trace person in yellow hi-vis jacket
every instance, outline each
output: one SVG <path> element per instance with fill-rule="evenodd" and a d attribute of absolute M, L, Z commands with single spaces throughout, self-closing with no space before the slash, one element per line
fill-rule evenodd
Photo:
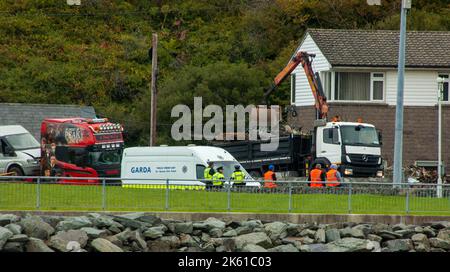
<path fill-rule="evenodd" d="M 232 174 L 231 176 L 231 180 L 235 182 L 232 183 L 236 186 L 244 186 L 247 184 L 243 181 L 245 180 L 245 175 L 240 168 L 240 165 L 235 165 L 235 170 Z"/>
<path fill-rule="evenodd" d="M 206 188 L 208 188 L 212 187 L 212 179 L 215 172 L 214 167 L 213 169 L 214 163 L 212 162 L 208 162 L 208 168 L 207 166 L 204 170 L 204 178 L 206 186 Z"/>
<path fill-rule="evenodd" d="M 217 168 L 217 172 L 213 175 L 212 180 L 214 188 L 218 188 L 219 189 L 223 188 L 224 180 L 225 182 L 225 177 L 223 173 L 224 171 L 222 166 L 221 166 Z"/>

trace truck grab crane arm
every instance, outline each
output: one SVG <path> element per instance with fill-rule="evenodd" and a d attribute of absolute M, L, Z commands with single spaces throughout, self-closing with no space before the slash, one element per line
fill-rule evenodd
<path fill-rule="evenodd" d="M 303 51 L 300 51 L 293 57 L 287 65 L 275 78 L 270 88 L 265 92 L 264 97 L 265 102 L 267 102 L 267 98 L 292 72 L 299 64 L 302 64 L 305 73 L 315 100 L 315 107 L 318 113 L 317 119 L 326 119 L 328 111 L 328 105 L 326 101 L 326 97 L 323 91 L 322 85 L 320 79 L 319 74 L 314 72 L 312 68 L 312 60 L 317 55 L 313 54 L 309 54 Z"/>

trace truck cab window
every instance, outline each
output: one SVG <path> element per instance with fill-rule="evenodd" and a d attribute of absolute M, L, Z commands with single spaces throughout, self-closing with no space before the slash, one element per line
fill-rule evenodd
<path fill-rule="evenodd" d="M 323 130 L 323 142 L 327 144 L 339 144 L 339 138 L 338 129 L 336 128 L 329 128 Z"/>

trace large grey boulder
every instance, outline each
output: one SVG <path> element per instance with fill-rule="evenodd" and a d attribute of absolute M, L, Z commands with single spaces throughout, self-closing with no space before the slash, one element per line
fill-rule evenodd
<path fill-rule="evenodd" d="M 180 246 L 180 239 L 176 236 L 164 236 L 160 238 L 155 240 L 151 240 L 147 241 L 147 245 L 149 253 L 150 252 L 170 252 L 175 251 L 176 248 Z"/>
<path fill-rule="evenodd" d="M 412 236 L 411 239 L 413 241 L 415 250 L 418 252 L 429 252 L 431 248 L 430 243 L 426 235 L 421 233 L 419 233 Z"/>
<path fill-rule="evenodd" d="M 182 246 L 193 247 L 197 247 L 198 245 L 198 243 L 191 235 L 187 234 L 180 234 L 179 238 L 180 240 L 180 245 Z"/>
<path fill-rule="evenodd" d="M 69 230 L 67 231 L 60 231 L 55 235 L 51 237 L 49 242 L 49 246 L 61 252 L 68 252 L 69 250 L 67 246 L 69 242 L 73 241 L 77 242 L 80 245 L 81 249 L 85 247 L 89 238 L 85 231 L 81 230 Z"/>
<path fill-rule="evenodd" d="M 177 234 L 183 233 L 187 234 L 191 234 L 193 231 L 193 223 L 191 222 L 183 222 L 181 223 L 175 223 L 174 228 L 174 232 Z"/>
<path fill-rule="evenodd" d="M 355 238 L 364 239 L 365 237 L 364 233 L 361 229 L 355 228 L 350 228 L 348 227 L 340 230 L 340 235 L 342 238 L 351 237 Z"/>
<path fill-rule="evenodd" d="M 388 248 L 389 252 L 407 252 L 413 249 L 414 249 L 414 247 L 412 241 L 409 239 L 398 239 L 394 240 L 390 240 L 385 243 L 385 246 Z"/>
<path fill-rule="evenodd" d="M 16 242 L 23 243 L 28 241 L 29 239 L 29 237 L 27 235 L 23 234 L 16 234 L 18 235 L 14 235 L 8 239 L 8 242 Z"/>
<path fill-rule="evenodd" d="M 180 239 L 176 236 L 164 236 L 159 239 L 159 240 L 168 244 L 172 248 L 176 248 L 180 246 Z"/>
<path fill-rule="evenodd" d="M 235 243 L 238 250 L 243 248 L 245 245 L 249 244 L 253 244 L 258 245 L 264 248 L 268 248 L 272 246 L 272 242 L 270 238 L 268 237 L 266 233 L 262 232 L 258 232 L 256 233 L 251 233 L 238 236 L 233 238 Z"/>
<path fill-rule="evenodd" d="M 373 251 L 376 247 L 376 246 L 373 242 L 368 240 L 351 237 L 347 237 L 349 238 L 344 238 L 327 244 L 328 250 L 330 252 L 368 252 Z"/>
<path fill-rule="evenodd" d="M 156 227 L 152 227 L 147 229 L 143 234 L 145 238 L 155 239 L 163 236 L 165 232 L 167 229 L 167 227 L 163 226 L 158 226 Z"/>
<path fill-rule="evenodd" d="M 235 229 L 235 230 L 238 236 L 240 235 L 247 234 L 252 232 L 252 228 L 251 228 L 248 226 L 241 226 Z"/>
<path fill-rule="evenodd" d="M 300 233 L 301 230 L 303 230 L 300 226 L 299 224 L 288 223 L 287 226 L 286 230 L 287 232 L 287 236 L 295 236 Z"/>
<path fill-rule="evenodd" d="M 320 243 L 325 243 L 326 241 L 326 234 L 324 229 L 318 229 L 315 234 L 315 242 Z"/>
<path fill-rule="evenodd" d="M 304 239 L 301 237 L 287 237 L 281 240 L 282 244 L 291 244 L 297 248 L 299 248 L 302 244 L 301 240 Z M 313 243 L 313 242 L 314 241 L 310 242 Z"/>
<path fill-rule="evenodd" d="M 434 229 L 428 226 L 423 228 L 423 232 L 426 236 L 427 235 L 428 238 L 431 238 L 436 237 L 436 233 Z"/>
<path fill-rule="evenodd" d="M 0 226 L 5 226 L 12 223 L 18 222 L 20 219 L 20 217 L 16 215 L 12 214 L 0 214 Z"/>
<path fill-rule="evenodd" d="M 367 239 L 373 241 L 380 243 L 382 243 L 380 242 L 384 239 L 383 238 L 377 235 L 373 234 L 368 234 Z"/>
<path fill-rule="evenodd" d="M 118 227 L 117 222 L 115 222 L 111 216 L 98 214 L 99 213 L 89 213 L 88 216 L 91 220 L 92 223 L 94 227 L 99 228 L 108 228 L 113 226 Z"/>
<path fill-rule="evenodd" d="M 26 251 L 29 252 L 54 252 L 54 250 L 53 250 L 46 245 L 41 239 L 35 238 L 30 238 L 28 242 L 26 244 Z"/>
<path fill-rule="evenodd" d="M 438 238 L 430 238 L 429 241 L 431 246 L 435 248 L 442 248 L 440 249 L 450 250 L 450 241 L 445 240 Z"/>
<path fill-rule="evenodd" d="M 307 245 L 301 245 L 299 249 L 300 252 L 327 252 L 329 251 L 327 245 L 325 244 L 311 244 Z"/>
<path fill-rule="evenodd" d="M 2 250 L 4 252 L 23 252 L 23 243 L 17 242 L 7 242 L 4 246 Z"/>
<path fill-rule="evenodd" d="M 38 238 L 39 239 L 43 240 L 47 240 L 51 234 L 52 235 L 55 231 L 55 229 L 49 224 L 43 221 L 40 217 L 36 216 L 32 216 L 22 219 L 19 223 L 23 228 L 23 232 L 30 237 Z"/>
<path fill-rule="evenodd" d="M 5 245 L 9 238 L 10 238 L 14 235 L 13 234 L 9 229 L 2 227 L 0 227 L 0 251 L 2 250 L 4 245 Z"/>
<path fill-rule="evenodd" d="M 291 244 L 285 244 L 287 245 L 282 245 L 268 249 L 268 252 L 299 252 L 299 249 L 293 245 Z"/>
<path fill-rule="evenodd" d="M 193 228 L 196 229 L 200 229 L 204 231 L 209 231 L 214 228 L 221 229 L 221 230 L 225 228 L 226 227 L 226 223 L 222 221 L 212 217 L 209 218 L 202 222 L 199 222 L 193 223 Z"/>
<path fill-rule="evenodd" d="M 245 221 L 241 222 L 241 226 L 250 228 L 251 229 L 259 227 L 263 227 L 263 225 L 261 221 L 259 220 L 247 220 L 249 221 Z"/>
<path fill-rule="evenodd" d="M 403 230 L 398 230 L 394 232 L 397 233 L 401 235 L 402 235 L 403 240 L 404 239 L 410 239 L 415 233 L 414 229 L 401 229 Z"/>
<path fill-rule="evenodd" d="M 158 225 L 162 223 L 162 220 L 158 217 L 154 215 L 146 213 L 145 214 L 135 219 L 137 220 L 146 223 L 150 224 L 152 226 Z"/>
<path fill-rule="evenodd" d="M 94 228 L 92 227 L 84 227 L 80 230 L 83 231 L 87 234 L 88 238 L 92 240 L 98 238 L 104 238 L 108 236 L 109 236 L 109 234 L 107 230 Z"/>
<path fill-rule="evenodd" d="M 438 234 L 437 237 L 438 238 L 443 240 L 450 241 L 450 229 L 441 229 Z"/>
<path fill-rule="evenodd" d="M 62 216 L 46 215 L 42 215 L 40 216 L 42 220 L 50 225 L 54 228 L 56 228 L 57 224 L 62 221 L 66 219 L 68 217 Z"/>
<path fill-rule="evenodd" d="M 380 236 L 380 232 L 383 231 L 392 231 L 392 227 L 386 224 L 381 223 L 377 223 L 373 225 L 372 226 L 372 232 Z"/>
<path fill-rule="evenodd" d="M 67 218 L 64 220 L 59 222 L 56 227 L 57 230 L 60 231 L 77 230 L 86 227 L 92 227 L 93 225 L 89 218 L 86 216 L 81 216 L 77 217 L 71 217 Z"/>
<path fill-rule="evenodd" d="M 340 233 L 338 229 L 329 229 L 325 231 L 326 242 L 329 243 L 340 239 Z"/>
<path fill-rule="evenodd" d="M 112 216 L 114 221 L 118 222 L 119 223 L 125 227 L 133 229 L 138 229 L 147 227 L 151 227 L 151 224 L 147 223 L 134 219 L 132 219 L 136 217 L 135 216 L 125 215 L 121 215 L 119 216 Z"/>
<path fill-rule="evenodd" d="M 377 233 L 377 234 L 385 240 L 389 240 L 400 239 L 402 238 L 402 234 L 397 233 L 392 231 L 383 230 Z"/>
<path fill-rule="evenodd" d="M 392 226 L 392 228 L 393 231 L 403 230 L 407 229 L 407 226 L 405 224 L 401 223 L 398 224 Z"/>
<path fill-rule="evenodd" d="M 101 252 L 123 252 L 123 250 L 119 247 L 115 245 L 109 241 L 105 239 L 101 238 L 96 238 L 98 239 L 94 239 L 91 243 L 91 247 L 95 249 L 96 251 Z"/>
<path fill-rule="evenodd" d="M 242 248 L 242 252 L 268 252 L 268 250 L 258 245 L 252 244 L 248 244 L 246 245 Z"/>
<path fill-rule="evenodd" d="M 139 250 L 144 251 L 148 250 L 147 249 L 147 245 L 144 238 L 141 233 L 140 231 L 136 230 L 131 233 L 130 238 L 131 241 L 135 242 Z"/>
<path fill-rule="evenodd" d="M 238 234 L 236 230 L 232 229 L 228 231 L 222 234 L 224 235 L 221 236 L 226 237 L 233 237 L 238 236 Z"/>
<path fill-rule="evenodd" d="M 4 227 L 8 229 L 15 235 L 23 233 L 22 232 L 22 228 L 21 226 L 17 224 L 12 223 L 7 225 Z"/>
<path fill-rule="evenodd" d="M 315 237 L 315 235 L 316 231 L 309 229 L 305 229 L 303 230 L 298 234 L 302 237 L 308 237 L 312 239 L 316 238 Z"/>
<path fill-rule="evenodd" d="M 434 221 L 436 222 L 431 222 L 426 225 L 429 225 L 434 229 L 438 230 L 446 228 L 450 228 L 450 222 L 448 221 Z"/>
<path fill-rule="evenodd" d="M 211 229 L 210 229 L 208 233 L 209 233 L 210 236 L 214 238 L 218 238 L 222 236 L 223 234 L 222 229 L 218 228 L 213 228 Z"/>
<path fill-rule="evenodd" d="M 287 224 L 280 222 L 273 222 L 264 225 L 264 228 L 266 232 L 272 241 L 274 241 L 281 238 L 281 239 L 286 237 L 287 235 Z"/>
<path fill-rule="evenodd" d="M 126 243 L 130 238 L 132 234 L 132 231 L 128 228 L 123 231 L 113 236 L 118 239 L 123 243 Z"/>

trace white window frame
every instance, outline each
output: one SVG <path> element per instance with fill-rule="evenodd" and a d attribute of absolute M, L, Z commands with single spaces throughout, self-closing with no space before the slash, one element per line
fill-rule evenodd
<path fill-rule="evenodd" d="M 450 104 L 450 73 L 444 72 L 439 72 L 438 75 L 438 77 L 445 76 L 447 76 L 447 78 L 445 82 L 446 83 L 448 84 L 448 99 L 447 101 L 443 100 L 442 103 L 445 104 Z"/>
<path fill-rule="evenodd" d="M 370 73 L 370 100 L 336 100 L 335 93 L 335 88 L 336 72 L 346 72 L 350 73 L 357 72 L 362 72 L 360 71 L 348 71 L 342 70 L 344 71 L 323 71 L 324 73 L 326 72 L 330 72 L 331 74 L 331 88 L 330 92 L 331 92 L 330 98 L 327 97 L 329 102 L 333 102 L 354 103 L 385 103 L 386 99 L 386 72 L 368 72 L 366 73 Z M 383 83 L 383 99 L 381 100 L 374 100 L 373 97 L 373 83 L 376 81 L 382 81 Z M 374 77 L 374 74 L 383 74 L 383 77 L 381 78 Z"/>
<path fill-rule="evenodd" d="M 386 74 L 384 72 L 371 72 L 370 86 L 370 101 L 375 102 L 384 102 L 385 100 L 386 79 L 385 81 Z M 382 97 L 382 99 L 381 100 L 375 99 L 374 98 L 374 82 L 383 82 Z M 377 77 L 373 76 L 376 74 L 381 74 L 384 76 L 382 77 Z"/>

